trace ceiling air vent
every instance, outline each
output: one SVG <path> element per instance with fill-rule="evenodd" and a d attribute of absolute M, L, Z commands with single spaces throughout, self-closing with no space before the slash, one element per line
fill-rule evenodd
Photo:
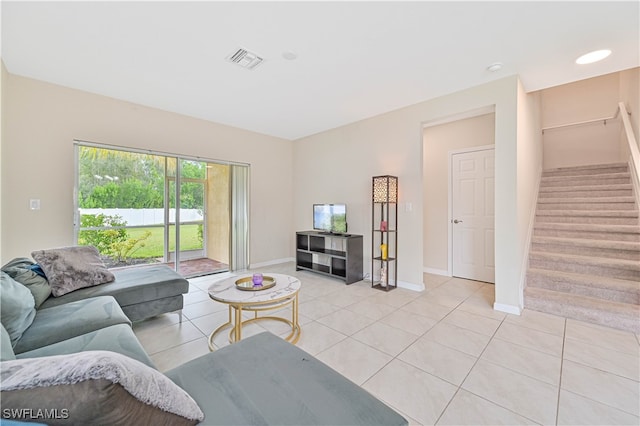
<path fill-rule="evenodd" d="M 253 69 L 263 62 L 263 58 L 254 53 L 241 48 L 234 53 L 228 56 L 227 60 L 231 62 L 239 65 L 244 68 L 252 70 Z"/>

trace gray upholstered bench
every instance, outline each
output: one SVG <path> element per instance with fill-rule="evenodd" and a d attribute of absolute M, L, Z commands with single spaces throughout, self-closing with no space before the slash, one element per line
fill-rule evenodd
<path fill-rule="evenodd" d="M 181 316 L 181 311 L 183 307 L 183 294 L 188 292 L 189 285 L 188 281 L 172 269 L 165 265 L 152 265 L 137 267 L 111 270 L 115 277 L 114 281 L 108 283 L 76 290 L 59 297 L 49 297 L 39 308 L 44 309 L 79 300 L 100 296 L 113 296 L 129 319 L 134 322 L 143 320 L 161 314 L 175 311 Z"/>
<path fill-rule="evenodd" d="M 205 415 L 202 425 L 406 425 L 408 421 L 375 397 L 307 353 L 271 333 L 266 332 L 246 339 L 191 361 L 165 373 L 171 379 L 186 391 L 197 403 Z"/>

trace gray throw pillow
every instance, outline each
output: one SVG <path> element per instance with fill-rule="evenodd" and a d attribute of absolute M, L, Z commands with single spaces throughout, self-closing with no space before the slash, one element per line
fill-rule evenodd
<path fill-rule="evenodd" d="M 167 377 L 147 365 L 119 353 L 107 351 L 86 351 L 73 354 L 21 359 L 2 362 L 0 368 L 2 403 L 2 409 L 57 409 L 61 414 L 54 419 L 48 419 L 47 424 L 111 424 L 194 425 L 203 420 L 205 416 L 195 401 L 182 389 Z"/>
<path fill-rule="evenodd" d="M 41 267 L 47 277 L 53 296 L 57 297 L 81 288 L 94 286 L 114 281 L 115 277 L 105 266 L 96 248 L 92 246 L 74 246 L 35 251 L 30 254 Z"/>
<path fill-rule="evenodd" d="M 4 327 L 0 323 L 0 361 L 15 360 L 15 354 L 13 350 L 10 337 L 8 333 Z"/>
<path fill-rule="evenodd" d="M 51 288 L 46 278 L 36 273 L 32 267 L 38 265 L 27 258 L 15 258 L 1 268 L 2 271 L 8 274 L 11 278 L 27 287 L 34 297 L 36 310 L 51 294 Z"/>
<path fill-rule="evenodd" d="M 29 290 L 21 284 L 13 280 L 10 276 L 3 272 L 0 272 L 0 320 L 10 337 L 12 348 L 16 345 L 17 341 L 21 338 L 24 331 L 31 325 L 36 314 L 34 298 Z"/>

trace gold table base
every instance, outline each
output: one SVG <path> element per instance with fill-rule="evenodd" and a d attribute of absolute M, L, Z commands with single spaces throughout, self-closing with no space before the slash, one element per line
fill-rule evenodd
<path fill-rule="evenodd" d="M 242 329 L 243 325 L 262 320 L 274 320 L 283 322 L 291 327 L 291 333 L 284 339 L 293 344 L 297 343 L 301 335 L 301 328 L 298 321 L 298 291 L 293 295 L 278 301 L 270 301 L 262 303 L 229 303 L 229 321 L 216 329 L 209 335 L 208 344 L 210 351 L 215 351 L 215 347 L 213 342 L 216 335 L 227 327 L 231 327 L 228 342 L 232 343 L 240 341 L 242 337 Z M 292 305 L 292 321 L 282 317 L 270 316 L 265 316 L 259 317 L 257 312 L 272 310 L 282 308 L 290 304 Z M 246 320 L 242 320 L 242 311 L 247 311 L 254 312 L 255 317 Z"/>

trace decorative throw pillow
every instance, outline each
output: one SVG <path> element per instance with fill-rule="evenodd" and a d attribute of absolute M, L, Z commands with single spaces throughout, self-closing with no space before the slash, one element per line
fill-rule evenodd
<path fill-rule="evenodd" d="M 13 280 L 10 276 L 3 272 L 0 272 L 0 320 L 10 337 L 12 347 L 14 347 L 26 329 L 31 325 L 36 314 L 34 298 L 29 290 L 21 284 Z"/>
<path fill-rule="evenodd" d="M 51 288 L 46 278 L 40 275 L 35 269 L 38 265 L 27 258 L 15 258 L 1 268 L 2 271 L 8 274 L 11 278 L 27 287 L 34 297 L 36 310 L 51 294 Z"/>
<path fill-rule="evenodd" d="M 0 386 L 3 410 L 17 408 L 16 412 L 27 412 L 41 410 L 54 410 L 56 417 L 42 420 L 49 424 L 115 424 L 194 425 L 204 419 L 204 414 L 192 398 L 166 376 L 136 360 L 115 352 L 103 351 L 88 351 L 71 354 L 6 361 L 0 364 Z"/>
<path fill-rule="evenodd" d="M 110 282 L 115 279 L 114 275 L 106 268 L 96 248 L 92 246 L 73 246 L 53 249 L 35 251 L 31 253 L 35 261 L 40 265 L 46 276 L 51 287 L 53 296 L 57 297 L 81 288 L 93 286 Z"/>
<path fill-rule="evenodd" d="M 0 323 L 0 361 L 12 360 L 16 360 L 15 354 L 13 350 L 10 337 L 8 333 L 4 327 Z"/>

